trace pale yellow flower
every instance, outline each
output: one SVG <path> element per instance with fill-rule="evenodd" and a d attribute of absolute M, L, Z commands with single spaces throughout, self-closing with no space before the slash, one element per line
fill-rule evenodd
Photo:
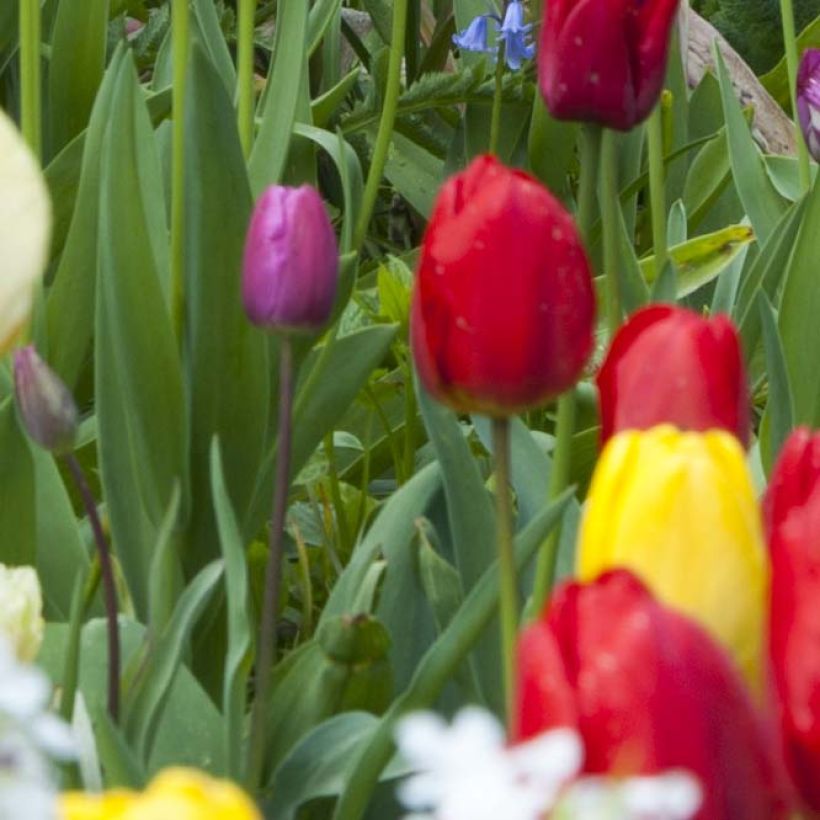
<path fill-rule="evenodd" d="M 20 661 L 31 662 L 37 655 L 42 644 L 45 624 L 42 613 L 42 595 L 39 580 L 35 570 L 31 567 L 10 567 L 0 564 L 0 633 L 7 638 L 15 654 Z"/>

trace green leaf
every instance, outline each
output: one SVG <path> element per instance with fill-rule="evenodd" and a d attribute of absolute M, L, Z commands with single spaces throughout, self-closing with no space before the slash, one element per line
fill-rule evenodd
<path fill-rule="evenodd" d="M 777 102 L 788 112 L 791 106 L 787 61 L 785 54 L 775 66 L 760 78 L 761 83 Z M 798 54 L 802 54 L 806 48 L 820 48 L 820 15 L 807 25 L 797 36 L 797 44 Z"/>
<path fill-rule="evenodd" d="M 233 105 L 199 43 L 193 43 L 190 55 L 186 112 L 185 215 L 185 273 L 187 358 L 186 365 L 190 412 L 191 516 L 189 538 L 196 552 L 186 554 L 188 572 L 220 554 L 212 503 L 210 472 L 212 438 L 218 435 L 224 450 L 224 476 L 233 508 L 244 518 L 264 452 L 270 403 L 270 385 L 267 336 L 248 321 L 240 300 L 243 244 L 251 209 L 251 196 L 238 136 Z"/>
<path fill-rule="evenodd" d="M 194 0 L 193 7 L 195 26 L 212 64 L 221 79 L 224 92 L 232 96 L 235 92 L 237 79 L 236 72 L 230 50 L 222 30 L 216 4 L 211 0 Z"/>
<path fill-rule="evenodd" d="M 26 436 L 18 424 L 13 400 L 10 396 L 0 406 L 0 498 L 0 562 L 9 565 L 35 565 L 37 558 L 36 523 L 36 498 L 34 465 Z"/>
<path fill-rule="evenodd" d="M 750 129 L 744 118 L 720 51 L 716 45 L 715 57 L 723 104 L 731 164 L 736 188 L 756 235 L 763 241 L 768 238 L 786 207 L 786 201 L 779 195 L 768 176 L 760 153 L 752 137 Z"/>
<path fill-rule="evenodd" d="M 167 242 L 160 175 L 149 118 L 138 85 L 131 57 L 124 61 L 113 94 L 111 119 L 103 146 L 100 181 L 99 268 L 96 317 L 95 366 L 99 461 L 115 551 L 123 569 L 138 613 L 146 613 L 149 570 L 156 535 L 176 482 L 182 482 L 184 500 L 186 439 L 182 385 L 178 353 L 161 279 L 167 270 L 167 253 L 157 251 L 157 244 Z"/>
<path fill-rule="evenodd" d="M 228 649 L 224 667 L 223 700 L 225 758 L 229 775 L 237 779 L 241 778 L 243 761 L 242 746 L 247 695 L 247 686 L 252 663 L 252 639 L 251 606 L 244 548 L 236 518 L 229 499 L 224 479 L 219 441 L 215 437 L 211 449 L 211 477 L 213 500 L 224 564 L 228 616 Z"/>
<path fill-rule="evenodd" d="M 138 789 L 143 787 L 147 779 L 144 766 L 140 762 L 138 756 L 130 746 L 122 731 L 105 711 L 100 710 L 96 717 L 95 735 L 99 757 L 105 773 L 105 784 L 107 788 L 121 788 Z"/>
<path fill-rule="evenodd" d="M 434 201 L 445 175 L 444 162 L 417 143 L 395 130 L 392 136 L 384 173 L 387 178 L 417 211 L 425 217 L 429 216 Z"/>
<path fill-rule="evenodd" d="M 558 120 L 551 117 L 540 94 L 535 94 L 533 101 L 533 110 L 528 140 L 528 157 L 531 170 L 552 192 L 564 199 L 568 197 L 568 172 L 574 159 L 579 127 L 578 123 Z"/>
<path fill-rule="evenodd" d="M 342 0 L 317 0 L 310 9 L 308 24 L 308 55 L 312 54 L 319 45 L 332 21 L 342 6 Z"/>
<path fill-rule="evenodd" d="M 51 61 L 48 74 L 49 88 L 49 119 L 51 155 L 55 154 L 86 127 L 103 74 L 105 63 L 109 0 L 59 0 L 52 33 Z"/>

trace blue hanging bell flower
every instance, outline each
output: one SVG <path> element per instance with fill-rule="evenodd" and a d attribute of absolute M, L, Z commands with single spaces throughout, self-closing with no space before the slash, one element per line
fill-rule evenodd
<path fill-rule="evenodd" d="M 522 0 L 512 0 L 507 7 L 503 22 L 499 30 L 499 37 L 505 41 L 505 60 L 508 67 L 512 70 L 519 70 L 523 62 L 533 58 L 535 54 L 535 46 L 530 40 L 532 24 L 524 24 L 524 9 Z"/>
<path fill-rule="evenodd" d="M 454 44 L 463 50 L 484 53 L 489 53 L 496 50 L 488 45 L 488 19 L 491 19 L 491 15 L 479 15 L 473 19 L 467 28 L 453 35 L 452 40 Z"/>

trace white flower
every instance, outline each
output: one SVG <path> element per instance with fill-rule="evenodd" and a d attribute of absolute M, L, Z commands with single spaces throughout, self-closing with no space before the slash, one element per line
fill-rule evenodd
<path fill-rule="evenodd" d="M 399 798 L 413 813 L 404 820 L 523 820 L 540 820 L 552 805 L 563 786 L 576 775 L 582 761 L 582 746 L 579 736 L 570 729 L 559 729 L 545 733 L 530 741 L 513 746 L 506 745 L 503 729 L 494 717 L 484 710 L 469 706 L 460 712 L 450 726 L 434 714 L 423 712 L 405 717 L 397 727 L 397 742 L 401 754 L 416 771 L 399 788 Z"/>
<path fill-rule="evenodd" d="M 9 641 L 17 657 L 23 661 L 31 661 L 36 657 L 42 643 L 44 630 L 44 620 L 42 614 L 42 595 L 39 580 L 35 570 L 31 567 L 10 567 L 0 564 L 0 631 Z M 4 688 L 2 678 L 0 678 L 0 691 Z M 2 262 L 0 262 L 0 280 L 2 277 Z M 2 312 L 2 304 L 0 304 L 0 315 Z"/>
<path fill-rule="evenodd" d="M 51 206 L 45 180 L 35 158 L 24 142 L 12 121 L 0 110 L 0 355 L 7 350 L 28 318 L 32 308 L 34 289 L 46 266 L 51 224 Z"/>
<path fill-rule="evenodd" d="M 602 777 L 585 777 L 572 784 L 563 795 L 551 817 L 555 820 L 631 820 L 690 820 L 698 810 L 702 801 L 702 791 L 697 779 L 685 771 L 671 771 L 653 776 L 639 776 L 622 779 Z"/>

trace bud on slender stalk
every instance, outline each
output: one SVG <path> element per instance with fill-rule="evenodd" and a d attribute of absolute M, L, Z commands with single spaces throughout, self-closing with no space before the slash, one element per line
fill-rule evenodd
<path fill-rule="evenodd" d="M 816 161 L 820 161 L 820 49 L 810 48 L 804 52 L 799 68 L 797 80 L 797 102 L 798 116 L 803 135 L 810 154 Z"/>
<path fill-rule="evenodd" d="M 308 186 L 296 188 L 271 186 L 261 195 L 253 211 L 245 243 L 242 292 L 246 312 L 253 324 L 278 332 L 314 333 L 329 320 L 335 299 L 338 275 L 338 250 L 336 237 L 322 201 L 316 190 Z"/>
<path fill-rule="evenodd" d="M 43 360 L 31 344 L 16 351 L 14 355 L 14 371 L 15 391 L 21 419 L 28 434 L 39 445 L 57 455 L 62 455 L 72 450 L 78 426 L 78 411 L 72 395 L 59 377 Z"/>

